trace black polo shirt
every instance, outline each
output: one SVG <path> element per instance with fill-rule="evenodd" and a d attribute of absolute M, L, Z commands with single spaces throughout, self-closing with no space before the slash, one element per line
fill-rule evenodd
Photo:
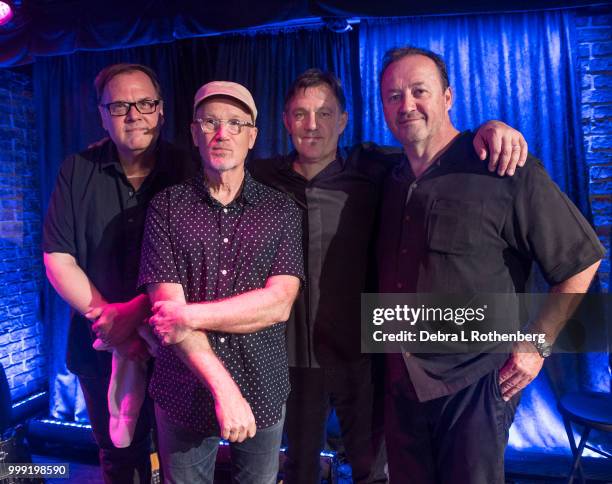
<path fill-rule="evenodd" d="M 202 175 L 163 191 L 152 200 L 147 217 L 142 253 L 139 286 L 154 283 L 176 283 L 182 285 L 188 303 L 214 301 L 264 287 L 268 278 L 277 275 L 293 275 L 303 280 L 303 263 L 301 245 L 301 223 L 299 210 L 285 195 L 253 180 L 247 171 L 240 195 L 229 205 L 224 206 L 210 196 Z M 281 322 L 254 333 L 240 334 L 206 331 L 212 348 L 229 372 L 250 405 L 259 428 L 265 428 L 278 422 L 289 391 L 287 355 L 284 342 L 285 322 Z M 219 432 L 213 398 L 209 391 L 178 358 L 171 347 L 162 347 L 156 360 L 150 390 L 152 397 L 167 413 L 173 422 L 184 427 L 213 435 Z"/>
<path fill-rule="evenodd" d="M 57 252 L 71 254 L 107 302 L 121 302 L 130 300 L 137 295 L 137 282 L 141 243 L 147 206 L 151 198 L 162 189 L 191 177 L 198 168 L 189 153 L 179 150 L 170 144 L 162 141 L 158 143 L 155 168 L 136 192 L 129 183 L 119 161 L 115 146 L 110 140 L 101 145 L 68 157 L 61 166 L 50 201 L 43 229 L 43 252 Z M 110 353 L 94 351 L 91 346 L 95 338 L 88 321 L 82 316 L 72 311 L 68 347 L 68 368 L 78 375 L 93 376 L 110 373 Z"/>
<path fill-rule="evenodd" d="M 500 177 L 488 171 L 485 164 L 478 160 L 472 148 L 473 134 L 464 131 L 450 147 L 419 179 L 415 179 L 407 159 L 402 155 L 404 161 L 386 180 L 382 207 L 378 254 L 380 273 L 380 292 L 441 293 L 524 293 L 532 262 L 537 262 L 548 284 L 555 285 L 580 272 L 603 257 L 604 251 L 594 231 L 578 210 L 550 179 L 540 161 L 530 156 L 525 166 L 512 177 Z M 412 355 L 405 360 L 419 400 L 426 400 L 455 392 L 502 364 L 507 354 L 462 354 L 458 355 Z"/>
<path fill-rule="evenodd" d="M 382 182 L 388 170 L 388 159 L 384 155 L 390 151 L 374 145 L 356 145 L 348 154 L 339 152 L 337 158 L 310 181 L 292 169 L 297 153 L 282 157 L 255 160 L 248 166 L 255 179 L 289 194 L 303 212 L 303 244 L 307 281 L 294 306 L 287 330 L 287 340 L 290 365 L 300 367 L 328 367 L 349 363 L 360 358 L 360 293 L 375 289 L 374 277 L 368 277 L 373 251 L 373 232 Z"/>

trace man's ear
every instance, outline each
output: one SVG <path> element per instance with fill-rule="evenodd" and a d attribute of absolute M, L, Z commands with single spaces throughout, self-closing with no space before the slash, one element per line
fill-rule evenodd
<path fill-rule="evenodd" d="M 453 89 L 449 86 L 446 90 L 444 94 L 445 102 L 445 104 L 447 111 L 451 109 L 454 98 L 452 90 Z"/>
<path fill-rule="evenodd" d="M 258 131 L 259 130 L 255 127 L 251 128 L 249 128 L 249 150 L 252 149 L 255 143 L 257 137 Z"/>
<path fill-rule="evenodd" d="M 195 147 L 198 147 L 198 142 L 197 138 L 198 134 L 198 130 L 202 130 L 201 129 L 197 122 L 192 122 L 190 125 L 190 129 L 192 137 L 192 140 Z"/>
<path fill-rule="evenodd" d="M 108 112 L 106 108 L 102 106 L 98 106 L 98 110 L 100 115 L 102 127 L 107 133 L 109 130 L 107 124 L 108 119 L 107 113 L 108 115 Z"/>
<path fill-rule="evenodd" d="M 342 134 L 346 127 L 348 120 L 348 114 L 345 110 L 341 115 L 340 120 L 340 130 L 339 134 Z"/>
<path fill-rule="evenodd" d="M 292 135 L 291 130 L 287 115 L 287 114 L 284 110 L 282 115 L 283 117 L 283 123 L 289 135 Z"/>
<path fill-rule="evenodd" d="M 159 109 L 160 120 L 160 124 L 162 127 L 165 122 L 164 109 L 163 110 L 164 105 L 163 100 L 160 100 Z"/>

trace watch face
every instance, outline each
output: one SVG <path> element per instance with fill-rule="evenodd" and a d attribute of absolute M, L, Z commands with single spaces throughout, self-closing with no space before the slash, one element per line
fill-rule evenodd
<path fill-rule="evenodd" d="M 546 358 L 551 355 L 553 347 L 552 345 L 546 342 L 542 342 L 544 343 L 539 343 L 535 345 L 538 352 L 542 358 Z"/>

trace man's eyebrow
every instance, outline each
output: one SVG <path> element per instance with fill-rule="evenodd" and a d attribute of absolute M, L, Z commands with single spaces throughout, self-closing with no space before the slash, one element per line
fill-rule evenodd
<path fill-rule="evenodd" d="M 157 100 L 156 99 L 156 98 L 146 96 L 148 97 L 144 97 L 133 102 L 151 101 Z M 117 100 L 108 102 L 111 103 L 129 103 L 132 101 L 122 100 L 124 99 L 119 99 Z"/>
<path fill-rule="evenodd" d="M 417 81 L 407 85 L 407 87 L 412 87 L 426 85 L 426 81 Z M 382 89 L 387 92 L 401 91 L 404 89 L 400 87 L 389 87 L 391 88 Z"/>

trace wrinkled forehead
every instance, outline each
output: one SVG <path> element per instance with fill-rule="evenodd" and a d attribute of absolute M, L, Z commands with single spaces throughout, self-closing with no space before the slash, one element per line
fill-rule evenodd
<path fill-rule="evenodd" d="M 294 109 L 302 107 L 306 107 L 306 105 L 316 104 L 319 107 L 326 107 L 340 111 L 341 111 L 340 102 L 332 89 L 325 82 L 310 86 L 300 87 L 289 100 L 288 105 L 288 109 Z"/>
<path fill-rule="evenodd" d="M 391 63 L 386 67 L 381 80 L 381 91 L 406 88 L 420 84 L 426 85 L 436 83 L 443 87 L 443 80 L 438 68 L 433 60 L 423 55 L 416 54 L 406 56 Z"/>

